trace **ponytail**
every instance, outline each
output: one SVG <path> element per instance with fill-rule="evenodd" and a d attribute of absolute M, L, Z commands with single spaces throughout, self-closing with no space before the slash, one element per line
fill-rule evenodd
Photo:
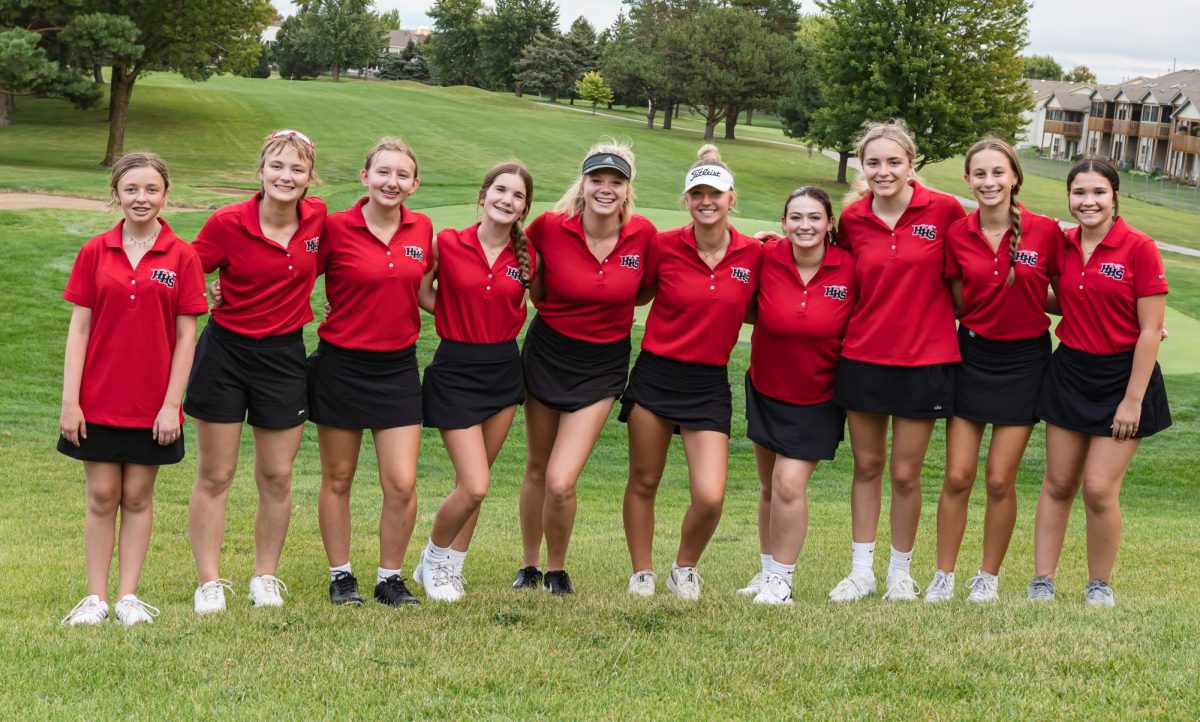
<path fill-rule="evenodd" d="M 513 222 L 510 231 L 510 235 L 518 261 L 520 280 L 523 286 L 528 289 L 532 281 L 532 264 L 528 246 L 528 240 L 520 222 Z"/>

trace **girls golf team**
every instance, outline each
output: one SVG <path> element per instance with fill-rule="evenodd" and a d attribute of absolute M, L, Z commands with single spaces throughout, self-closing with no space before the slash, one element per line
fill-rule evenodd
<path fill-rule="evenodd" d="M 119 552 L 116 620 L 129 625 L 152 621 L 159 611 L 135 595 L 152 528 L 152 494 L 158 466 L 183 460 L 183 413 L 195 420 L 198 451 L 187 525 L 197 572 L 196 613 L 220 612 L 233 585 L 218 571 L 227 502 L 246 420 L 252 428 L 256 485 L 255 560 L 247 595 L 255 607 L 281 606 L 288 587 L 276 576 L 291 514 L 292 471 L 306 420 L 316 423 L 321 473 L 318 515 L 334 604 L 362 603 L 350 556 L 350 495 L 364 430 L 373 434 L 382 492 L 374 599 L 392 606 L 418 603 L 401 573 L 417 515 L 416 477 L 422 425 L 438 429 L 456 476 L 411 575 L 429 600 L 454 601 L 464 596 L 463 566 L 497 457 L 524 403 L 526 466 L 518 506 L 524 557 L 512 587 L 571 594 L 567 552 L 576 514 L 576 483 L 615 404 L 628 430 L 629 474 L 622 508 L 634 596 L 655 595 L 655 499 L 674 434 L 682 438 L 691 494 L 664 586 L 682 600 L 701 597 L 700 559 L 720 520 L 726 489 L 732 409 L 727 365 L 743 322 L 754 324 L 745 390 L 747 424 L 760 484 L 758 520 L 761 569 L 739 592 L 762 604 L 792 604 L 793 574 L 808 529 L 807 486 L 819 461 L 833 459 L 848 426 L 852 456 L 850 572 L 828 594 L 834 602 L 856 601 L 877 592 L 874 557 L 885 467 L 891 484 L 891 543 L 883 599 L 920 599 L 910 568 L 921 508 L 921 473 L 937 419 L 946 419 L 946 471 L 937 513 L 937 571 L 923 594 L 929 603 L 952 599 L 968 504 L 988 427 L 983 558 L 966 591 L 970 602 L 997 600 L 1000 568 L 1016 523 L 1016 473 L 1037 420 L 1046 423 L 1046 469 L 1034 523 L 1034 572 L 1026 598 L 1050 601 L 1072 503 L 1081 489 L 1087 518 L 1088 604 L 1113 606 L 1112 575 L 1121 528 L 1120 485 L 1141 439 L 1171 425 L 1158 355 L 1167 286 L 1156 244 L 1118 215 L 1119 176 L 1107 161 L 1081 160 L 1067 176 L 1069 208 L 1079 225 L 1067 232 L 1017 202 L 1023 178 L 1018 157 L 1003 140 L 983 139 L 966 153 L 965 180 L 979 207 L 966 217 L 958 201 L 915 180 L 917 147 L 902 120 L 868 125 L 857 147 L 862 172 L 835 225 L 829 195 L 815 186 L 799 188 L 783 201 L 782 236 L 746 237 L 729 222 L 737 200 L 733 173 L 712 145 L 702 147 L 681 188 L 690 223 L 663 233 L 634 211 L 635 157 L 627 144 L 594 145 L 557 206 L 524 226 L 535 192 L 530 172 L 515 160 L 492 167 L 478 190 L 478 223 L 434 234 L 430 219 L 404 205 L 420 185 L 417 156 L 402 140 L 384 139 L 368 152 L 360 176 L 366 196 L 337 214 L 306 194 L 315 177 L 316 146 L 301 131 L 281 130 L 264 139 L 258 165 L 261 191 L 214 213 L 191 245 L 178 239 L 160 216 L 170 183 L 167 168 L 154 153 L 130 153 L 113 166 L 111 192 L 123 220 L 81 248 L 62 297 L 73 305 L 66 347 L 59 451 L 83 462 L 87 488 L 84 542 L 89 594 L 62 620 L 71 625 L 97 624 L 109 618 L 108 575 L 114 544 Z M 312 318 L 310 298 L 317 275 L 324 274 L 328 304 L 317 347 L 307 359 L 301 330 Z M 423 311 L 432 315 L 440 345 L 422 380 L 415 358 Z M 629 369 L 635 305 L 651 303 L 639 355 Z M 1051 353 L 1049 313 L 1061 314 L 1058 348 Z M 208 307 L 202 273 L 219 272 Z M 530 300 L 537 311 L 518 349 Z M 196 342 L 197 315 L 213 314 Z"/>

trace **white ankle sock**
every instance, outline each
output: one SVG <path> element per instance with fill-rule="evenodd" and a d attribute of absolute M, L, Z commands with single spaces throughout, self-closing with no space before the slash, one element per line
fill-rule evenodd
<path fill-rule="evenodd" d="M 348 563 L 338 566 L 333 566 L 329 567 L 330 576 L 331 582 L 337 573 L 352 573 L 351 567 L 351 563 L 347 562 Z"/>
<path fill-rule="evenodd" d="M 864 543 L 852 542 L 852 574 L 874 577 L 873 566 L 873 562 L 875 542 L 868 542 Z"/>
<path fill-rule="evenodd" d="M 762 573 L 768 573 L 770 564 L 773 560 L 772 554 L 760 554 L 762 566 Z"/>
<path fill-rule="evenodd" d="M 795 565 L 786 565 L 777 561 L 772 560 L 768 566 L 767 573 L 771 573 L 779 575 L 786 581 L 791 584 L 794 571 Z"/>
<path fill-rule="evenodd" d="M 451 548 L 448 551 L 448 559 L 457 574 L 461 575 L 467 553 L 468 552 L 460 552 Z"/>
<path fill-rule="evenodd" d="M 434 563 L 448 559 L 451 552 L 450 547 L 439 547 L 430 539 L 426 548 L 425 559 Z"/>
<path fill-rule="evenodd" d="M 906 552 L 901 552 L 892 546 L 889 568 L 889 573 L 894 570 L 910 573 L 910 566 L 912 555 L 912 551 Z"/>
<path fill-rule="evenodd" d="M 382 567 L 377 567 L 377 583 L 382 582 L 394 575 L 400 575 L 401 571 L 401 568 L 391 569 L 386 569 Z"/>

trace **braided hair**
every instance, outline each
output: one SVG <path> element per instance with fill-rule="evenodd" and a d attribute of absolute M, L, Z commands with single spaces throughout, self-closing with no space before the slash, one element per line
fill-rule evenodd
<path fill-rule="evenodd" d="M 534 187 L 532 176 L 528 170 L 519 160 L 504 161 L 494 166 L 486 173 L 477 198 L 477 203 L 482 204 L 489 189 L 501 175 L 508 174 L 517 175 L 525 185 L 525 207 L 520 217 L 510 226 L 510 236 L 518 262 L 521 284 L 528 288 L 532 280 L 532 259 L 529 250 L 529 242 L 523 228 L 523 223 L 533 202 Z"/>
<path fill-rule="evenodd" d="M 971 163 L 974 156 L 981 152 L 989 150 L 998 152 L 1004 156 L 1008 162 L 1015 178 L 1015 182 L 1011 189 L 1009 211 L 1011 233 L 1009 246 L 1010 266 L 1005 286 L 1010 286 L 1015 282 L 1016 266 L 1022 234 L 1022 213 L 1017 197 L 1024 180 L 1023 171 L 1018 157 L 1011 145 L 1001 139 L 990 137 L 977 142 L 967 151 L 964 162 L 964 174 L 969 176 Z"/>

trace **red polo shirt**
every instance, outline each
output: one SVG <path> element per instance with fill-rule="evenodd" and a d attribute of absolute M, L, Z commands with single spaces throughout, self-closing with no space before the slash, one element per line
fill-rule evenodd
<path fill-rule="evenodd" d="M 950 196 L 914 183 L 912 199 L 893 230 L 872 212 L 872 194 L 844 208 L 839 221 L 839 243 L 853 254 L 860 298 L 849 321 L 843 353 L 846 358 L 875 364 L 912 367 L 960 361 L 952 299 L 943 276 L 945 263 L 945 235 L 952 224 L 966 215 L 958 201 Z"/>
<path fill-rule="evenodd" d="M 62 297 L 73 304 L 92 309 L 90 331 L 80 389 L 80 404 L 87 422 L 127 428 L 152 428 L 165 397 L 176 340 L 176 316 L 207 312 L 204 279 L 199 259 L 190 246 L 176 236 L 162 218 L 160 235 L 135 268 L 131 266 L 122 246 L 123 220 L 107 232 L 91 239 L 80 249 Z"/>
<path fill-rule="evenodd" d="M 515 340 L 527 317 L 526 289 L 521 282 L 519 263 L 512 242 L 503 248 L 493 264 L 489 265 L 479 240 L 478 223 L 460 231 L 450 228 L 440 231 L 437 236 L 438 282 L 434 316 L 437 334 L 442 339 L 470 343 L 497 343 Z M 528 248 L 532 268 L 536 254 L 530 242 Z"/>
<path fill-rule="evenodd" d="M 960 323 L 986 339 L 1007 341 L 1036 338 L 1046 332 L 1051 322 L 1044 310 L 1047 290 L 1051 277 L 1058 276 L 1064 238 L 1058 223 L 1051 219 L 1021 208 L 1021 234 L 1013 284 L 1007 284 L 1011 261 L 1010 247 L 1011 229 L 1005 233 L 997 249 L 993 251 L 981 228 L 978 210 L 954 223 L 947 232 L 946 279 L 962 279 L 964 306 L 959 317 Z"/>
<path fill-rule="evenodd" d="M 1137 299 L 1168 292 L 1161 255 L 1152 239 L 1118 218 L 1085 265 L 1083 261 L 1080 227 L 1068 231 L 1057 296 L 1061 305 L 1062 320 L 1055 331 L 1059 339 L 1070 348 L 1094 354 L 1114 354 L 1133 350 L 1140 334 L 1137 310 Z"/>
<path fill-rule="evenodd" d="M 256 339 L 289 333 L 300 328 L 313 318 L 310 299 L 316 276 L 316 261 L 326 214 L 325 204 L 320 198 L 306 197 L 298 203 L 299 226 L 286 245 L 281 245 L 263 235 L 259 219 L 260 193 L 250 199 L 223 207 L 208 219 L 192 245 L 199 256 L 206 274 L 218 269 L 223 302 L 213 308 L 212 318 L 225 329 Z"/>
<path fill-rule="evenodd" d="M 815 275 L 805 285 L 794 263 L 791 245 L 787 240 L 770 241 L 764 248 L 760 270 L 756 319 L 751 342 L 750 376 L 756 390 L 768 397 L 798 405 L 811 405 L 829 401 L 833 396 L 836 370 L 848 321 L 858 297 L 853 257 L 842 248 L 827 245 L 825 256 Z"/>
<path fill-rule="evenodd" d="M 647 321 L 641 349 L 676 361 L 718 366 L 727 364 L 745 317 L 747 307 L 757 288 L 762 243 L 739 233 L 730 225 L 731 240 L 724 256 L 715 268 L 710 269 L 702 260 L 697 249 L 693 225 L 658 233 L 649 251 L 643 285 L 657 287 Z"/>
<path fill-rule="evenodd" d="M 318 337 L 341 348 L 371 351 L 396 351 L 415 344 L 420 332 L 420 312 L 416 296 L 422 277 L 431 265 L 432 224 L 427 216 L 401 206 L 401 223 L 387 244 L 381 242 L 369 229 L 362 210 L 368 199 L 364 197 L 345 211 L 328 215 L 316 269 L 325 275 L 326 295 L 331 307 L 328 318 L 318 326 Z"/>
<path fill-rule="evenodd" d="M 559 333 L 575 339 L 595 343 L 612 343 L 630 335 L 637 292 L 642 279 L 646 252 L 656 233 L 653 223 L 639 215 L 632 215 L 620 230 L 618 240 L 608 256 L 598 261 L 589 251 L 582 226 L 582 214 L 569 217 L 563 212 L 546 212 L 534 220 L 526 232 L 539 252 L 543 266 L 544 298 L 535 304 L 542 320 Z"/>

